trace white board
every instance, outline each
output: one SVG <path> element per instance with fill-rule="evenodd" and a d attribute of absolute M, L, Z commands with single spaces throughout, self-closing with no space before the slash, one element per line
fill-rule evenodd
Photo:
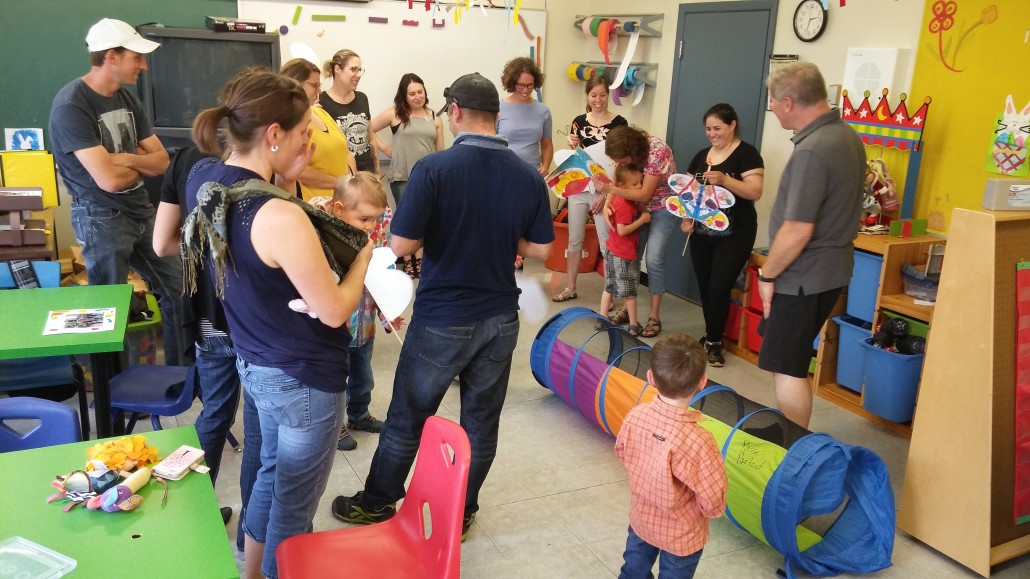
<path fill-rule="evenodd" d="M 461 11 L 460 21 L 456 23 L 453 2 L 439 2 L 441 8 L 450 7 L 450 11 L 425 11 L 425 1 L 416 1 L 410 11 L 407 2 L 380 0 L 364 3 L 321 1 L 286 2 L 282 0 L 238 0 L 238 18 L 265 21 L 267 32 L 279 32 L 283 63 L 295 56 L 290 47 L 298 43 L 308 46 L 317 56 L 320 68 L 338 50 L 348 48 L 358 53 L 366 70 L 357 89 L 369 97 L 371 113 L 375 115 L 392 105 L 400 77 L 409 71 L 417 74 L 425 81 L 430 108 L 437 110 L 444 105 L 443 90 L 455 79 L 466 73 L 478 72 L 494 81 L 502 98 L 506 95 L 499 83 L 503 66 L 509 59 L 519 56 L 537 56 L 539 46 L 540 62 L 543 63 L 546 13 L 538 10 L 520 10 L 520 24 L 512 24 L 511 13 L 503 9 L 487 9 L 485 13 L 477 6 Z M 346 21 L 318 21 L 311 18 L 318 15 L 343 15 Z M 369 18 L 386 18 L 386 23 L 371 23 Z M 443 27 L 433 28 L 434 14 L 438 23 L 443 19 Z M 417 21 L 417 26 L 404 26 L 403 21 Z M 331 79 L 323 79 L 323 90 L 331 84 Z"/>

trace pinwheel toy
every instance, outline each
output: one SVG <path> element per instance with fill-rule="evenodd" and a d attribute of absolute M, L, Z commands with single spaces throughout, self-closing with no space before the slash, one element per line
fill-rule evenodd
<path fill-rule="evenodd" d="M 729 217 L 721 210 L 735 205 L 735 198 L 731 192 L 722 187 L 708 184 L 704 179 L 698 180 L 696 177 L 682 174 L 674 174 L 669 177 L 668 182 L 675 195 L 667 198 L 666 203 L 666 209 L 677 217 L 691 219 L 702 223 L 711 230 L 724 231 L 729 225 Z"/>

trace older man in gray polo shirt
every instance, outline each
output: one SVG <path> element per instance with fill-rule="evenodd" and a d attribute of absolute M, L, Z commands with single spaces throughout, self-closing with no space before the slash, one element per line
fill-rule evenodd
<path fill-rule="evenodd" d="M 772 110 L 783 128 L 796 131 L 792 139 L 795 149 L 783 172 L 770 218 L 771 247 L 767 261 L 759 271 L 759 290 L 765 310 L 762 328 L 764 339 L 758 366 L 773 373 L 778 408 L 791 420 L 804 427 L 808 427 L 812 408 L 812 391 L 807 378 L 812 343 L 851 276 L 853 264 L 853 242 L 859 227 L 865 172 L 865 150 L 856 132 L 829 108 L 824 80 L 817 67 L 810 63 L 799 63 L 775 70 L 768 79 Z"/>

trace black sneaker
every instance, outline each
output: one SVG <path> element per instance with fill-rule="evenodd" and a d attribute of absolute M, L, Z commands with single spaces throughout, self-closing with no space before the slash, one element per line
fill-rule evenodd
<path fill-rule="evenodd" d="M 364 492 L 358 492 L 353 497 L 339 496 L 334 499 L 331 509 L 334 516 L 343 521 L 354 524 L 372 524 L 382 522 L 391 518 L 396 514 L 396 505 L 392 504 L 376 509 L 367 509 L 361 505 L 361 498 Z"/>
<path fill-rule="evenodd" d="M 472 513 L 472 514 L 464 516 L 462 526 L 461 542 L 465 542 L 467 539 L 469 534 L 470 528 L 476 517 L 476 513 Z"/>
<path fill-rule="evenodd" d="M 712 342 L 706 341 L 705 345 L 708 352 L 708 364 L 713 367 L 723 367 L 725 363 L 725 359 L 723 353 L 723 345 L 722 341 Z"/>
<path fill-rule="evenodd" d="M 347 426 L 342 427 L 337 446 L 338 450 L 343 451 L 350 451 L 357 448 L 357 443 L 350 433 Z"/>
<path fill-rule="evenodd" d="M 384 421 L 379 420 L 370 414 L 363 418 L 355 420 L 349 420 L 347 427 L 352 430 L 360 430 L 375 433 L 380 433 L 385 424 Z"/>

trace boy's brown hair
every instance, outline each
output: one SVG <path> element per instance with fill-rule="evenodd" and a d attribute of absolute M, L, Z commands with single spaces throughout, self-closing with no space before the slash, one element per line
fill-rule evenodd
<path fill-rule="evenodd" d="M 672 333 L 658 340 L 652 348 L 650 362 L 656 389 L 664 396 L 675 399 L 687 398 L 693 395 L 701 379 L 706 374 L 707 362 L 707 354 L 703 346 L 695 339 L 683 333 Z"/>
<path fill-rule="evenodd" d="M 630 163 L 617 166 L 615 172 L 615 183 L 622 183 L 627 182 L 628 176 L 634 173 L 639 173 L 643 177 L 643 171 L 636 163 Z"/>
<path fill-rule="evenodd" d="M 353 175 L 344 175 L 339 178 L 333 189 L 333 201 L 338 202 L 348 209 L 355 209 L 360 202 L 365 202 L 380 208 L 385 209 L 388 205 L 387 197 L 379 181 L 372 172 L 364 171 L 359 171 Z"/>

